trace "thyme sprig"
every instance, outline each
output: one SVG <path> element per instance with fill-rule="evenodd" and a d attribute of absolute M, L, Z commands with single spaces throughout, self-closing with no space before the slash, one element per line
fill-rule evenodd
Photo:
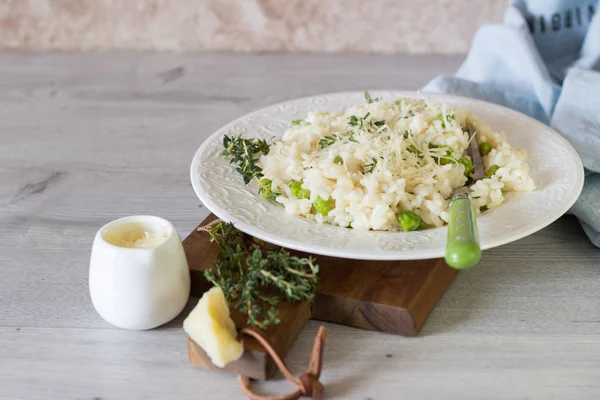
<path fill-rule="evenodd" d="M 269 145 L 266 140 L 256 139 L 258 138 L 245 139 L 240 136 L 232 136 L 224 135 L 223 142 L 224 149 L 222 155 L 230 159 L 230 164 L 237 164 L 236 171 L 242 175 L 245 184 L 248 184 L 251 180 L 255 178 L 259 179 L 263 176 L 261 168 L 256 165 L 260 154 L 269 154 Z"/>
<path fill-rule="evenodd" d="M 292 256 L 286 249 L 269 250 L 261 248 L 247 236 L 235 228 L 233 224 L 221 222 L 205 228 L 210 236 L 210 241 L 218 244 L 219 252 L 212 269 L 205 271 L 205 278 L 223 290 L 227 303 L 246 315 L 247 324 L 264 330 L 270 325 L 280 323 L 279 314 L 276 306 L 281 299 L 290 302 L 312 302 L 318 285 L 318 266 L 311 257 L 303 258 Z"/>

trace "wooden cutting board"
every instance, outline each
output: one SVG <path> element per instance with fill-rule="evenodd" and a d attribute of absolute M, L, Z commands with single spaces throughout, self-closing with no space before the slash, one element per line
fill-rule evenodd
<path fill-rule="evenodd" d="M 305 324 L 310 318 L 367 329 L 408 336 L 416 335 L 458 271 L 447 266 L 443 259 L 404 261 L 373 261 L 353 260 L 322 256 L 315 256 L 320 267 L 319 278 L 319 290 L 312 305 L 282 303 L 278 305 L 281 322 L 268 328 L 266 334 L 280 356 L 284 357 Z M 204 278 L 203 271 L 211 267 L 218 251 L 217 246 L 209 241 L 208 233 L 194 230 L 183 242 L 191 274 L 191 296 L 199 297 L 212 286 Z M 257 342 L 253 339 L 245 339 L 244 345 L 246 350 L 241 359 L 227 365 L 224 369 L 250 378 L 263 380 L 272 376 L 276 369 L 272 361 Z M 196 343 L 188 339 L 188 350 L 190 363 L 196 366 L 218 369 Z M 233 312 L 233 318 L 239 328 L 244 325 L 244 317 Z M 217 218 L 211 214 L 198 226 L 204 226 Z M 292 251 L 296 256 L 305 254 Z"/>

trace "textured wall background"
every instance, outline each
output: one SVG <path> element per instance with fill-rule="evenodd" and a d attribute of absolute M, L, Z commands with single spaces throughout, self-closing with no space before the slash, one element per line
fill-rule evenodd
<path fill-rule="evenodd" d="M 115 49 L 158 50 L 309 51 L 337 51 L 435 53 L 463 53 L 468 50 L 473 34 L 482 23 L 501 20 L 507 0 L 161 0 L 0 0 L 0 49 L 52 50 L 110 50 Z"/>

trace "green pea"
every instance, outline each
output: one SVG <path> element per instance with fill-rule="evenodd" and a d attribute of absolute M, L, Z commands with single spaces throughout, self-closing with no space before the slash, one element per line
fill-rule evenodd
<path fill-rule="evenodd" d="M 492 149 L 492 145 L 490 143 L 486 142 L 483 142 L 479 143 L 479 149 L 481 156 L 484 156 L 490 153 Z"/>
<path fill-rule="evenodd" d="M 335 205 L 331 199 L 329 200 L 325 200 L 320 197 L 316 197 L 318 198 L 313 202 L 313 205 L 316 211 L 320 214 L 326 216 L 329 212 L 335 208 Z"/>
<path fill-rule="evenodd" d="M 401 228 L 406 232 L 414 231 L 420 228 L 421 224 L 421 218 L 415 213 L 411 211 L 403 211 L 398 214 L 397 219 Z"/>
<path fill-rule="evenodd" d="M 342 157 L 340 156 L 335 156 L 333 160 L 334 163 L 339 165 L 343 164 L 344 161 Z"/>
<path fill-rule="evenodd" d="M 302 186 L 303 182 L 301 181 L 294 181 L 290 186 L 293 195 L 299 199 L 306 199 L 310 198 L 310 191 L 306 189 L 302 189 Z"/>
<path fill-rule="evenodd" d="M 497 172 L 500 167 L 497 165 L 492 165 L 485 173 L 485 178 L 490 178 Z"/>
<path fill-rule="evenodd" d="M 448 147 L 450 146 L 444 145 L 438 145 L 431 143 L 427 146 L 431 149 L 440 148 L 446 148 L 446 152 L 438 158 L 440 166 L 441 165 L 445 165 L 450 164 L 454 162 L 454 160 L 452 157 L 452 149 Z"/>
<path fill-rule="evenodd" d="M 474 167 L 472 160 L 467 156 L 463 156 L 465 157 L 461 157 L 458 161 L 458 163 L 464 166 L 464 175 L 467 176 L 471 173 Z"/>
<path fill-rule="evenodd" d="M 299 199 L 309 199 L 310 197 L 310 191 L 306 189 L 301 189 L 300 191 L 299 189 L 297 196 L 295 196 Z"/>
<path fill-rule="evenodd" d="M 271 184 L 272 186 L 272 181 L 268 179 L 261 179 L 260 184 L 259 193 L 263 195 L 264 198 L 269 199 L 273 199 L 277 196 L 272 192 Z"/>
<path fill-rule="evenodd" d="M 292 192 L 293 195 L 297 197 L 298 195 L 298 193 L 302 188 L 303 181 L 293 181 L 291 185 L 290 183 L 290 188 Z"/>
<path fill-rule="evenodd" d="M 410 145 L 407 149 L 408 152 L 415 154 L 420 157 L 422 157 L 422 152 L 415 147 L 414 145 Z"/>
<path fill-rule="evenodd" d="M 440 158 L 440 165 L 445 165 L 450 164 L 454 162 L 452 151 L 451 149 L 448 149 L 445 154 L 443 158 Z"/>

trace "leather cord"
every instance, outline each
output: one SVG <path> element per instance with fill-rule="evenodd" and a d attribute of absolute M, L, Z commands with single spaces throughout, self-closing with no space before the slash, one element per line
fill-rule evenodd
<path fill-rule="evenodd" d="M 320 326 L 314 343 L 308 370 L 297 379 L 292 375 L 281 358 L 273 348 L 268 340 L 261 332 L 254 328 L 246 327 L 241 330 L 242 334 L 248 335 L 253 337 L 262 345 L 272 358 L 286 379 L 296 386 L 297 390 L 286 395 L 278 396 L 261 396 L 252 392 L 250 378 L 239 375 L 239 378 L 241 387 L 244 393 L 248 396 L 250 400 L 296 400 L 302 397 L 308 397 L 319 400 L 322 396 L 324 388 L 319 379 L 321 373 L 323 357 L 324 344 L 327 333 L 326 327 Z"/>

